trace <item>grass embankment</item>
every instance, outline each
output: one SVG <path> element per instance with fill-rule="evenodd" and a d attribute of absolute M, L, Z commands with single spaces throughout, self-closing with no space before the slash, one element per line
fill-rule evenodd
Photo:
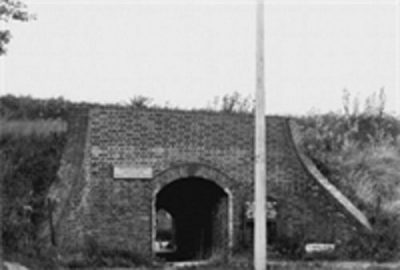
<path fill-rule="evenodd" d="M 0 119 L 0 138 L 2 139 L 7 137 L 22 138 L 36 137 L 39 138 L 45 138 L 55 134 L 62 134 L 67 130 L 67 125 L 65 121 L 61 120 L 47 120 L 43 119 L 29 120 L 14 120 Z"/>
<path fill-rule="evenodd" d="M 56 269 L 53 259 L 38 253 L 39 247 L 36 240 L 36 233 L 41 223 L 46 219 L 45 199 L 48 188 L 55 179 L 65 139 L 64 133 L 66 129 L 66 123 L 60 120 L 12 120 L 0 119 L 0 179 L 2 187 L 1 201 L 2 211 L 2 243 L 5 260 L 17 261 L 33 269 Z"/>
<path fill-rule="evenodd" d="M 310 115 L 299 120 L 303 127 L 303 147 L 325 175 L 331 180 L 367 214 L 375 229 L 374 235 L 363 238 L 358 238 L 348 243 L 348 257 L 353 259 L 384 260 L 398 259 L 400 252 L 399 230 L 400 204 L 400 121 L 385 114 L 381 105 L 377 110 L 368 108 L 363 112 L 349 112 L 348 107 L 345 114 Z M 57 266 L 51 256 L 43 256 L 37 253 L 38 248 L 36 233 L 38 226 L 46 217 L 45 198 L 48 188 L 55 179 L 65 141 L 66 124 L 62 119 L 66 119 L 67 111 L 73 104 L 62 99 L 40 100 L 24 97 L 5 96 L 0 98 L 0 162 L 0 180 L 3 185 L 2 202 L 3 210 L 2 215 L 3 225 L 2 232 L 5 258 L 23 263 L 33 269 L 55 269 Z M 242 265 L 238 268 L 233 266 L 213 265 L 211 269 L 247 269 Z"/>
<path fill-rule="evenodd" d="M 348 245 L 347 254 L 349 258 L 387 260 L 399 259 L 400 232 L 400 120 L 388 115 L 383 112 L 383 108 L 376 110 L 370 108 L 361 113 L 355 112 L 341 115 L 337 114 L 316 115 L 306 117 L 300 120 L 302 124 L 302 145 L 308 155 L 312 158 L 324 175 L 328 177 L 343 192 L 355 202 L 362 211 L 366 213 L 374 229 L 373 234 L 362 238 L 353 239 Z"/>

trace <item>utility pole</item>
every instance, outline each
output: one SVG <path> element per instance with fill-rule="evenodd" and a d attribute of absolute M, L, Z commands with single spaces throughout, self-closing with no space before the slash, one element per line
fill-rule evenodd
<path fill-rule="evenodd" d="M 264 0 L 257 0 L 256 22 L 257 20 L 256 29 L 256 97 L 255 120 L 255 168 L 254 191 L 254 265 L 255 270 L 265 270 L 267 266 L 267 245 L 266 212 L 266 160 L 265 107 L 265 95 L 264 72 Z"/>

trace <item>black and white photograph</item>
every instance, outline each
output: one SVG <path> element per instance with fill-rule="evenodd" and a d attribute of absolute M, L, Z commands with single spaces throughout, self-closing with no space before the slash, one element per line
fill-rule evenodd
<path fill-rule="evenodd" d="M 400 0 L 0 0 L 0 269 L 11 270 L 289 270 L 400 270 Z"/>

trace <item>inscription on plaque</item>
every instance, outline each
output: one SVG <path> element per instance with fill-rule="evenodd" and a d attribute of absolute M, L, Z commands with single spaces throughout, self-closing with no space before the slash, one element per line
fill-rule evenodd
<path fill-rule="evenodd" d="M 153 171 L 151 167 L 149 166 L 128 165 L 115 165 L 113 171 L 113 177 L 116 179 L 149 179 L 153 177 Z"/>
<path fill-rule="evenodd" d="M 309 253 L 327 252 L 333 252 L 335 248 L 335 246 L 334 244 L 326 243 L 308 243 L 310 244 L 306 244 L 305 249 L 306 252 Z"/>

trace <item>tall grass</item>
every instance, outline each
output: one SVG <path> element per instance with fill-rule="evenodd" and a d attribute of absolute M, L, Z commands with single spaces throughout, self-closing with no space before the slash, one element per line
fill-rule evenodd
<path fill-rule="evenodd" d="M 313 159 L 321 171 L 363 210 L 375 227 L 375 244 L 367 244 L 363 245 L 373 254 L 372 249 L 378 252 L 382 249 L 385 259 L 395 254 L 387 251 L 395 246 L 399 251 L 400 235 L 394 233 L 399 230 L 400 204 L 400 120 L 385 113 L 384 108 L 385 100 L 382 92 L 367 99 L 364 110 L 360 111 L 358 102 L 353 102 L 353 107 L 350 106 L 349 96 L 345 92 L 344 101 L 344 114 L 333 113 L 322 115 L 310 115 L 300 120 L 303 126 L 303 137 L 301 142 L 308 155 Z M 391 241 L 398 237 L 396 244 Z"/>
<path fill-rule="evenodd" d="M 320 169 L 324 173 L 348 195 L 366 207 L 399 213 L 395 207 L 400 199 L 400 120 L 385 114 L 382 107 L 373 107 L 369 101 L 367 107 L 361 112 L 354 108 L 351 114 L 349 108 L 345 105 L 345 114 L 311 115 L 301 120 L 303 125 L 303 137 L 301 141 L 308 155 L 316 162 Z"/>
<path fill-rule="evenodd" d="M 1 243 L 5 258 L 11 260 L 26 261 L 32 269 L 56 269 L 51 258 L 46 258 L 37 253 L 38 245 L 36 237 L 39 226 L 46 218 L 45 198 L 49 187 L 56 178 L 56 174 L 65 140 L 66 123 L 60 120 L 8 120 L 0 119 L 0 167 L 1 205 L 2 209 L 0 218 L 2 219 L 1 234 Z"/>
<path fill-rule="evenodd" d="M 7 136 L 19 137 L 36 136 L 41 137 L 46 137 L 52 134 L 61 134 L 67 130 L 67 123 L 62 120 L 46 120 L 42 119 L 30 120 L 14 120 L 0 119 L 0 138 L 3 138 Z"/>
<path fill-rule="evenodd" d="M 399 154 L 400 145 L 391 145 L 387 143 L 377 143 L 365 148 L 361 150 L 357 148 L 352 149 L 340 156 L 342 164 L 341 166 L 349 186 L 353 188 L 357 197 L 363 200 L 363 202 L 373 207 L 378 211 L 383 211 L 395 214 L 400 214 L 400 208 L 396 207 L 400 199 L 400 152 Z"/>

